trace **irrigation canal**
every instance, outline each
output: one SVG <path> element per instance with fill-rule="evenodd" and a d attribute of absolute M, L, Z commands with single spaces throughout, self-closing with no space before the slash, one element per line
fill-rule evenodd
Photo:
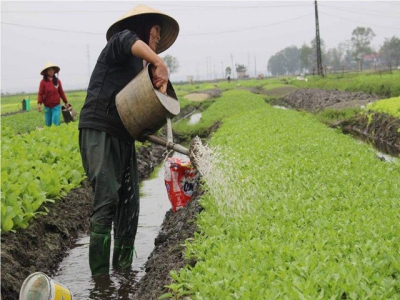
<path fill-rule="evenodd" d="M 89 251 L 89 236 L 87 235 L 81 237 L 76 240 L 68 255 L 62 262 L 57 273 L 52 279 L 68 287 L 73 295 L 74 299 L 100 299 L 104 300 L 127 299 L 131 299 L 132 287 L 145 273 L 143 267 L 154 247 L 154 241 L 157 236 L 166 213 L 171 208 L 164 182 L 164 166 L 162 163 L 153 173 L 151 177 L 141 183 L 141 204 L 139 222 L 135 245 L 136 255 L 134 254 L 132 270 L 129 274 L 121 275 L 110 270 L 110 275 L 92 277 L 90 272 L 88 255 Z M 174 157 L 186 157 L 177 152 Z"/>

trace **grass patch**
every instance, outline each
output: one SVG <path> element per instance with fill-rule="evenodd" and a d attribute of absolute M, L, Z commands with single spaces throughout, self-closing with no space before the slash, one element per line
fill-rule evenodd
<path fill-rule="evenodd" d="M 187 242 L 186 256 L 196 258 L 197 264 L 192 268 L 187 268 L 172 274 L 179 287 L 177 293 L 190 292 L 193 299 L 340 299 L 344 297 L 351 299 L 394 299 L 400 291 L 399 220 L 400 211 L 398 196 L 399 191 L 400 170 L 397 166 L 381 162 L 369 146 L 356 143 L 351 137 L 340 134 L 317 121 L 312 115 L 289 110 L 276 109 L 266 105 L 256 107 L 257 97 L 248 92 L 247 101 L 253 104 L 246 111 L 232 110 L 223 117 L 223 124 L 210 140 L 210 146 L 216 148 L 217 159 L 215 169 L 204 179 L 207 194 L 200 200 L 205 209 L 198 217 L 199 232 L 191 242 Z M 228 97 L 223 97 L 208 109 L 227 107 L 232 99 Z"/>
<path fill-rule="evenodd" d="M 369 104 L 367 108 L 374 111 L 388 114 L 395 117 L 400 118 L 400 97 L 392 97 L 394 98 L 385 99 Z"/>

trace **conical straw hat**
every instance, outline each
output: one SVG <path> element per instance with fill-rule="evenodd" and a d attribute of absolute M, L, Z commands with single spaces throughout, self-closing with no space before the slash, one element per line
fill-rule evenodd
<path fill-rule="evenodd" d="M 161 20 L 161 37 L 160 42 L 157 47 L 156 52 L 158 54 L 164 51 L 170 47 L 175 41 L 178 35 L 179 31 L 179 25 L 176 20 L 171 17 L 170 16 L 150 7 L 143 5 L 137 5 L 112 25 L 108 30 L 106 35 L 107 41 L 116 33 L 121 31 L 127 29 L 131 30 L 135 32 L 142 25 L 143 17 L 145 22 L 146 15 L 153 16 L 158 16 Z"/>
<path fill-rule="evenodd" d="M 60 70 L 60 68 L 54 64 L 47 62 L 42 70 L 40 74 L 43 75 L 44 75 L 46 70 L 49 68 L 51 68 L 51 67 L 55 69 L 55 73 L 58 73 Z"/>

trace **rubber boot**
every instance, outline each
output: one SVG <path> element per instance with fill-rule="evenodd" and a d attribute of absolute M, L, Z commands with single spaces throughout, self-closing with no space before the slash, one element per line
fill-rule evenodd
<path fill-rule="evenodd" d="M 90 234 L 89 257 L 89 263 L 92 275 L 105 274 L 109 274 L 110 262 L 111 233 L 111 226 L 95 224 L 91 222 L 90 227 Z"/>
<path fill-rule="evenodd" d="M 113 260 L 113 267 L 115 270 L 122 271 L 127 271 L 131 269 L 132 265 L 134 249 L 134 244 L 133 246 L 134 241 L 130 239 L 126 239 L 116 238 L 114 239 Z"/>

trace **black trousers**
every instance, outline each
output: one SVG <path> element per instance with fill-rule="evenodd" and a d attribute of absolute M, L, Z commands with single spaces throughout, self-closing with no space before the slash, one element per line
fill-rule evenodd
<path fill-rule="evenodd" d="M 90 220 L 92 226 L 110 227 L 114 224 L 114 238 L 125 240 L 133 244 L 137 231 L 140 205 L 139 192 L 139 178 L 136 154 L 134 145 L 126 143 L 104 132 L 92 129 L 80 129 L 79 142 L 83 166 L 92 187 L 94 194 L 94 200 L 92 212 Z"/>

